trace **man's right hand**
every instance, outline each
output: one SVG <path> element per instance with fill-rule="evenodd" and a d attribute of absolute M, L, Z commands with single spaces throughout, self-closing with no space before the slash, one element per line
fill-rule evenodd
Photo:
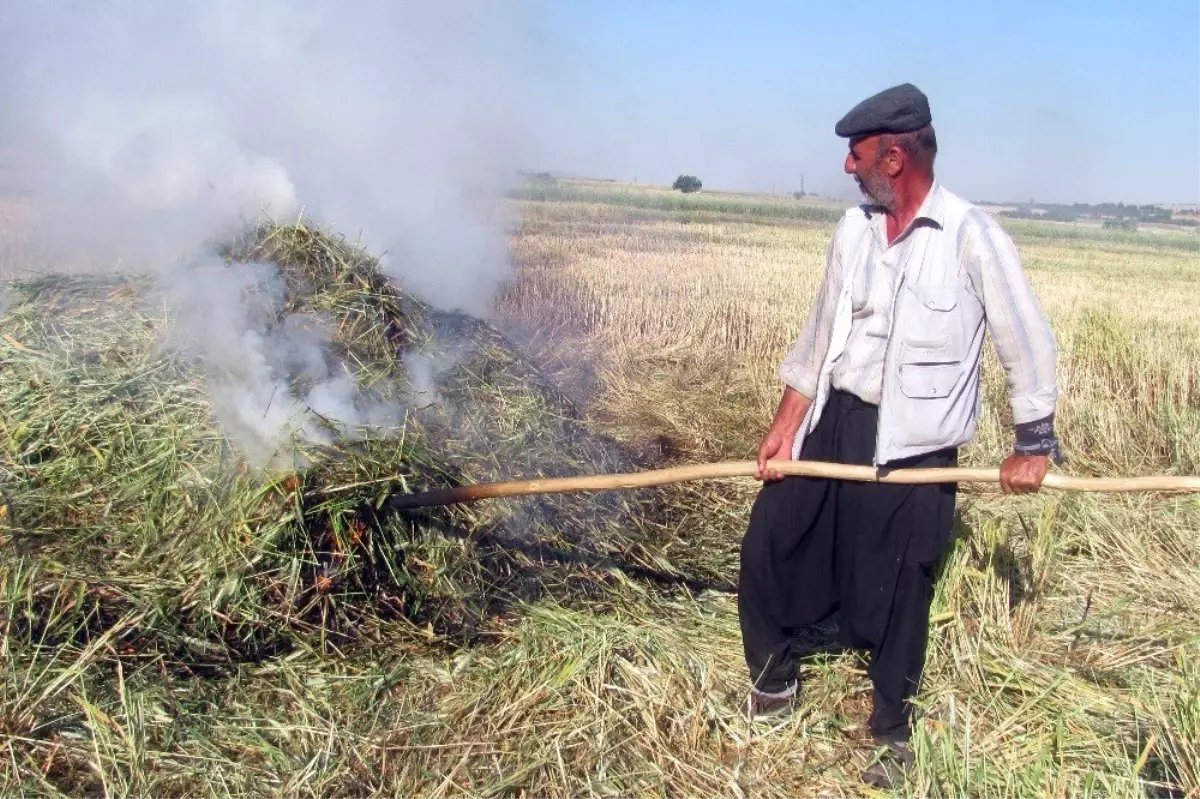
<path fill-rule="evenodd" d="M 785 389 L 771 425 L 758 450 L 756 478 L 765 482 L 770 482 L 782 479 L 784 475 L 774 470 L 767 470 L 767 460 L 791 460 L 791 449 L 796 434 L 811 404 L 811 400 L 789 386 Z"/>
<path fill-rule="evenodd" d="M 756 478 L 767 483 L 782 479 L 784 475 L 773 469 L 767 470 L 767 460 L 790 460 L 792 439 L 775 429 L 770 429 L 763 440 L 758 451 Z"/>

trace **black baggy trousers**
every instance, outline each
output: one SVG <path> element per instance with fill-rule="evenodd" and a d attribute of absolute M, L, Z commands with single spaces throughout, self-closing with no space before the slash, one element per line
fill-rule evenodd
<path fill-rule="evenodd" d="M 910 699 L 918 689 L 924 663 L 935 570 L 950 537 L 954 514 L 956 484 L 909 485 L 864 483 L 801 477 L 787 477 L 764 485 L 755 501 L 742 545 L 739 584 L 739 612 L 746 660 L 755 688 L 772 693 L 785 691 L 798 680 L 793 634 L 799 628 L 818 623 L 839 611 L 839 643 L 870 652 L 869 675 L 874 687 L 870 730 L 878 740 L 907 740 L 911 721 Z M 849 394 L 834 390 L 820 420 L 802 447 L 801 459 L 867 465 L 873 462 L 879 409 Z M 950 449 L 888 465 L 895 468 L 956 466 L 958 450 Z"/>

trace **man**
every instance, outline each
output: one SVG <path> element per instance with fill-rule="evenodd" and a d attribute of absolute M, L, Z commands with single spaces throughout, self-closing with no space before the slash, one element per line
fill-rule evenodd
<path fill-rule="evenodd" d="M 990 334 L 1007 377 L 1016 443 L 1000 470 L 1005 493 L 1039 491 L 1051 457 L 1060 460 L 1054 429 L 1057 348 L 1012 241 L 991 217 L 942 187 L 934 178 L 936 143 L 927 97 L 909 83 L 880 92 L 852 109 L 834 128 L 850 144 L 844 170 L 854 177 L 868 202 L 849 210 L 837 224 L 828 251 L 825 275 L 804 330 L 779 369 L 786 390 L 758 452 L 758 477 L 763 481 L 742 546 L 739 607 L 745 654 L 754 685 L 747 710 L 752 717 L 792 707 L 799 689 L 792 633 L 840 611 L 840 642 L 870 652 L 869 675 L 873 683 L 872 735 L 892 756 L 863 775 L 871 783 L 886 786 L 910 760 L 911 707 L 923 670 L 935 569 L 949 541 L 954 515 L 956 485 L 871 484 L 782 476 L 766 465 L 772 459 L 798 459 L 872 465 L 888 469 L 955 466 L 958 449 L 974 437 L 980 404 L 980 370 L 985 332 Z"/>

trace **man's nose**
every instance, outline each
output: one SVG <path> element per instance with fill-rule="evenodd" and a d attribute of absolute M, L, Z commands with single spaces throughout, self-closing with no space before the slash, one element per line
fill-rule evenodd
<path fill-rule="evenodd" d="M 844 169 L 847 174 L 851 174 L 854 173 L 854 165 L 851 156 L 847 155 L 844 164 Z"/>

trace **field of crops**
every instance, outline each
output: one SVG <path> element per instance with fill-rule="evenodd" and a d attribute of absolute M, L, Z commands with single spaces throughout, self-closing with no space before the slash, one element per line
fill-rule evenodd
<path fill-rule="evenodd" d="M 137 279 L 32 280 L 6 287 L 8 311 L 0 321 L 0 512 L 0 791 L 6 795 L 862 795 L 857 776 L 874 755 L 865 726 L 871 688 L 857 655 L 828 647 L 829 630 L 815 630 L 801 712 L 784 722 L 749 724 L 739 713 L 748 690 L 736 615 L 737 549 L 757 484 L 743 479 L 615 496 L 493 501 L 429 514 L 387 514 L 387 493 L 449 483 L 751 457 L 779 396 L 776 364 L 799 330 L 818 281 L 836 209 L 807 202 L 561 183 L 532 186 L 514 200 L 513 276 L 487 328 L 383 290 L 360 255 L 304 227 L 271 228 L 230 255 L 272 260 L 288 277 L 287 303 L 333 319 L 336 349 L 385 390 L 402 379 L 385 354 L 456 352 L 453 365 L 435 375 L 442 406 L 405 415 L 403 436 L 311 451 L 312 469 L 260 478 L 240 467 L 216 424 L 206 371 L 161 346 L 164 309 Z M 989 489 L 962 489 L 959 520 L 936 597 L 910 795 L 1200 795 L 1200 496 L 1053 494 L 1005 499 Z M 1200 239 L 1184 233 L 1125 233 L 1026 222 L 1011 228 L 1059 339 L 1065 471 L 1088 475 L 1200 474 Z M 985 366 L 985 418 L 964 463 L 996 465 L 1010 445 L 1003 375 L 993 358 Z"/>
<path fill-rule="evenodd" d="M 1194 622 L 1200 607 L 1200 504 L 1193 498 L 1043 495 L 1033 499 L 1006 499 L 989 492 L 968 492 L 960 502 L 961 522 L 933 613 L 934 629 L 923 700 L 928 711 L 922 728 L 919 791 L 956 794 L 1196 793 L 1200 692 L 1200 644 Z M 780 391 L 774 368 L 798 331 L 820 276 L 830 225 L 800 221 L 796 202 L 763 201 L 781 209 L 775 216 L 697 198 L 665 213 L 651 202 L 629 202 L 624 191 L 593 190 L 589 199 L 531 204 L 515 251 L 524 269 L 502 306 L 513 317 L 551 319 L 590 342 L 592 409 L 596 423 L 632 439 L 647 437 L 690 459 L 751 458 Z M 1064 225 L 1017 223 L 1010 227 L 1059 340 L 1062 399 L 1058 418 L 1072 474 L 1200 473 L 1200 262 L 1196 237 L 1163 233 L 1126 234 Z M 775 750 L 774 772 L 756 790 L 788 783 L 796 790 L 855 790 L 831 784 L 850 776 L 868 685 L 853 657 L 843 656 L 814 665 L 809 708 L 801 721 L 746 743 L 749 750 Z M 991 353 L 985 366 L 985 416 L 977 441 L 964 453 L 968 464 L 996 465 L 1011 444 L 1003 374 Z M 844 736 L 833 748 L 813 728 Z"/>

